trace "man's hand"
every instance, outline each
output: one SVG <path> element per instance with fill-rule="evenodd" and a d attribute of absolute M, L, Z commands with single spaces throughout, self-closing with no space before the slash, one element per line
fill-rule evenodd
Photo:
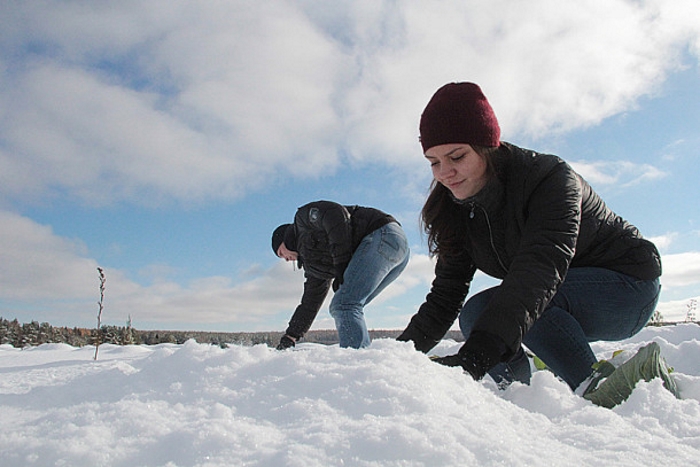
<path fill-rule="evenodd" d="M 292 337 L 288 335 L 285 334 L 280 340 L 280 341 L 276 349 L 279 350 L 284 350 L 291 347 L 294 347 L 295 345 L 296 340 Z"/>
<path fill-rule="evenodd" d="M 332 284 L 333 291 L 336 292 L 344 282 L 344 273 L 349 263 L 341 263 L 336 265 L 335 266 L 335 277 Z"/>

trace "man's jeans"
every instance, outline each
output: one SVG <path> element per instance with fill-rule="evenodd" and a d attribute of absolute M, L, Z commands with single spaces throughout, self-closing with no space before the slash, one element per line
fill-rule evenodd
<path fill-rule="evenodd" d="M 409 258 L 409 249 L 407 239 L 403 230 L 397 223 L 391 222 L 365 236 L 354 253 L 344 274 L 344 281 L 333 297 L 329 309 L 331 315 L 334 319 L 339 336 L 339 347 L 366 348 L 371 342 L 365 322 L 363 308 L 392 282 L 397 278 L 407 265 Z"/>
<path fill-rule="evenodd" d="M 659 298 L 660 280 L 640 280 L 605 268 L 569 268 L 568 275 L 545 311 L 526 334 L 522 343 L 543 361 L 555 374 L 561 378 L 574 390 L 592 373 L 592 366 L 597 360 L 588 343 L 599 340 L 614 341 L 629 338 L 641 330 L 653 314 Z M 509 362 L 498 365 L 488 373 L 499 383 L 507 383 L 516 380 L 527 383 L 530 379 L 530 364 L 522 347 Z M 497 290 L 498 286 L 483 291 L 469 299 L 460 313 L 459 321 L 462 332 L 467 339 L 493 293 Z"/>

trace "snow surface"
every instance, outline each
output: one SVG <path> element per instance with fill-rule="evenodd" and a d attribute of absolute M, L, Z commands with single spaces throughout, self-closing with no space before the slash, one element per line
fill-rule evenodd
<path fill-rule="evenodd" d="M 534 373 L 531 386 L 516 384 L 500 392 L 490 379 L 475 383 L 459 369 L 440 366 L 412 348 L 412 344 L 387 339 L 375 340 L 369 349 L 357 350 L 303 343 L 296 350 L 280 352 L 263 345 L 223 349 L 190 341 L 182 345 L 134 346 L 100 346 L 98 361 L 93 360 L 94 348 L 51 344 L 23 349 L 0 345 L 0 466 L 276 466 L 621 466 L 698 465 L 700 461 L 700 325 L 682 324 L 659 328 L 646 328 L 632 339 L 616 343 L 594 343 L 594 349 L 601 358 L 610 356 L 614 349 L 635 349 L 650 341 L 658 342 L 676 377 L 683 399 L 678 401 L 656 380 L 639 384 L 628 401 L 612 410 L 597 407 L 577 396 L 547 370 Z M 459 343 L 443 340 L 433 353 L 443 355 L 457 351 Z"/>

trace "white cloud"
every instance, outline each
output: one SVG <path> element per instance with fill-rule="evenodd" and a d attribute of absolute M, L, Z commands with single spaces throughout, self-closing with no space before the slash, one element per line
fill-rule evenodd
<path fill-rule="evenodd" d="M 337 164 L 337 148 L 332 143 L 338 124 L 330 101 L 337 54 L 293 6 L 281 4 L 275 9 L 258 6 L 253 9 L 204 7 L 195 18 L 180 9 L 178 18 L 164 23 L 156 22 L 131 43 L 118 33 L 120 22 L 101 31 L 92 27 L 95 14 L 105 23 L 113 16 L 138 16 L 145 12 L 132 4 L 129 9 L 92 12 L 84 24 L 74 18 L 71 22 L 84 36 L 81 43 L 74 42 L 75 31 L 43 27 L 50 18 L 36 12 L 36 41 L 61 51 L 38 59 L 32 53 L 23 57 L 23 65 L 8 71 L 2 81 L 15 92 L 7 98 L 1 137 L 4 194 L 21 196 L 57 186 L 93 204 L 125 199 L 154 204 L 161 197 L 189 200 L 237 197 L 273 178 L 278 170 L 308 176 L 328 171 Z M 61 15 L 66 13 L 59 4 L 48 4 Z M 114 46 L 105 38 L 116 36 Z M 70 9 L 79 19 L 84 15 Z"/>
<path fill-rule="evenodd" d="M 678 233 L 674 232 L 670 232 L 663 235 L 648 238 L 650 241 L 655 244 L 660 251 L 663 251 L 669 248 L 678 237 Z"/>
<path fill-rule="evenodd" d="M 50 227 L 39 225 L 28 219 L 7 211 L 0 211 L 0 266 L 0 298 L 8 300 L 81 299 L 88 297 L 90 293 L 96 291 L 98 286 L 97 263 L 85 255 L 84 247 L 78 242 L 56 236 Z"/>
<path fill-rule="evenodd" d="M 599 0 L 571 5 L 546 0 L 524 3 L 500 0 L 491 3 L 450 1 L 427 5 L 423 2 L 409 0 L 397 2 L 338 2 L 330 9 L 324 2 L 304 1 L 198 3 L 146 2 L 107 2 L 88 8 L 77 2 L 6 2 L 1 9 L 0 85 L 12 91 L 0 96 L 0 196 L 22 197 L 55 189 L 93 203 L 127 200 L 153 204 L 164 198 L 188 201 L 239 197 L 279 176 L 313 177 L 337 169 L 342 154 L 361 162 L 383 161 L 401 166 L 422 163 L 416 138 L 419 113 L 433 92 L 448 80 L 472 80 L 481 83 L 499 115 L 506 140 L 523 133 L 534 136 L 594 124 L 613 114 L 632 108 L 637 98 L 652 92 L 665 75 L 681 65 L 681 54 L 688 49 L 698 52 L 700 6 L 695 2 Z M 639 176 L 660 176 L 647 166 Z"/>
<path fill-rule="evenodd" d="M 535 138 L 594 124 L 616 113 L 633 110 L 638 98 L 656 93 L 666 75 L 700 56 L 700 3 L 694 0 L 598 0 L 567 5 L 553 0 L 483 2 L 450 0 L 428 4 L 420 0 L 327 2 L 302 0 L 204 2 L 132 1 L 86 3 L 48 0 L 43 2 L 0 2 L 0 206 L 53 195 L 90 204 L 130 202 L 150 206 L 171 200 L 185 203 L 241 197 L 284 178 L 319 177 L 338 169 L 343 162 L 393 167 L 420 174 L 396 185 L 420 205 L 430 179 L 416 139 L 419 114 L 434 91 L 447 81 L 468 80 L 480 82 L 500 118 L 504 139 L 516 141 L 522 134 Z M 126 272 L 108 268 L 108 307 L 123 320 L 128 312 L 141 321 L 181 323 L 240 323 L 249 329 L 265 317 L 277 316 L 285 325 L 301 292 L 301 276 L 280 263 L 271 267 L 247 271 L 234 278 L 208 277 L 181 285 L 168 279 L 167 265 L 151 265 L 146 286 L 131 279 Z M 10 212 L 0 212 L 0 300 L 37 300 L 62 313 L 92 316 L 97 296 L 96 262 L 79 242 L 55 235 L 50 228 Z M 629 185 L 666 175 L 647 163 L 583 161 L 573 164 L 593 184 Z M 664 283 L 667 289 L 697 283 L 697 252 L 664 256 Z M 416 254 L 403 276 L 376 301 L 383 306 L 432 277 L 427 257 Z M 658 238 L 658 246 L 666 248 L 673 238 Z M 55 323 L 78 321 L 58 318 Z"/>
<path fill-rule="evenodd" d="M 124 323 L 129 315 L 142 322 L 199 323 L 240 323 L 244 325 L 261 321 L 280 310 L 293 308 L 301 293 L 302 275 L 294 272 L 283 264 L 277 264 L 269 270 L 252 270 L 241 273 L 238 284 L 226 277 L 209 277 L 195 280 L 185 286 L 169 281 L 164 274 L 156 275 L 149 285 L 142 285 L 131 280 L 121 270 L 106 268 L 105 322 Z M 92 259 L 81 244 L 58 236 L 48 227 L 7 211 L 0 211 L 0 279 L 0 299 L 7 303 L 25 303 L 15 312 L 24 314 L 31 320 L 33 311 L 25 311 L 28 303 L 31 310 L 41 306 L 42 319 L 57 324 L 69 323 L 90 326 L 96 313 L 99 294 L 98 263 Z M 167 273 L 167 268 L 157 266 L 160 273 Z M 10 311 L 11 305 L 5 305 L 5 311 Z"/>
<path fill-rule="evenodd" d="M 664 287 L 673 288 L 691 285 L 700 284 L 700 252 L 693 251 L 683 253 L 662 255 L 663 274 L 661 280 Z"/>
<path fill-rule="evenodd" d="M 131 286 L 132 290 L 118 289 L 114 294 L 112 307 L 118 310 L 128 310 L 142 322 L 170 323 L 170 328 L 181 328 L 193 325 L 198 328 L 210 329 L 216 325 L 233 325 L 239 329 L 245 330 L 258 329 L 262 322 L 267 330 L 272 316 L 282 313 L 288 314 L 280 324 L 286 323 L 301 296 L 303 277 L 302 273 L 295 274 L 288 265 L 278 263 L 268 270 L 257 271 L 250 277 L 242 277 L 240 282 L 234 283 L 232 279 L 227 277 L 207 277 L 194 280 L 185 286 L 164 280 L 145 286 Z"/>
<path fill-rule="evenodd" d="M 667 174 L 654 166 L 647 164 L 638 164 L 628 161 L 606 162 L 593 162 L 580 161 L 576 162 L 571 162 L 571 166 L 589 182 L 593 185 L 614 185 L 618 187 L 627 187 L 639 184 L 643 182 L 664 178 Z"/>

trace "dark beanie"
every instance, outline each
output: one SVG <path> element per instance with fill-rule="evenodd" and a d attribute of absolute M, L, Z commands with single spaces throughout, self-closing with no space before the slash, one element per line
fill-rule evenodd
<path fill-rule="evenodd" d="M 272 247 L 273 251 L 277 256 L 277 252 L 281 244 L 284 242 L 286 247 L 290 250 L 295 251 L 296 245 L 296 241 L 294 233 L 294 228 L 293 224 L 282 224 L 276 228 L 273 232 L 272 237 Z"/>
<path fill-rule="evenodd" d="M 494 112 L 487 99 L 477 84 L 465 82 L 463 83 L 450 83 L 438 89 L 427 105 L 421 117 L 419 128 L 420 134 L 420 141 L 424 152 L 432 147 L 443 144 L 460 143 L 489 147 L 498 147 L 500 143 L 500 128 Z"/>

